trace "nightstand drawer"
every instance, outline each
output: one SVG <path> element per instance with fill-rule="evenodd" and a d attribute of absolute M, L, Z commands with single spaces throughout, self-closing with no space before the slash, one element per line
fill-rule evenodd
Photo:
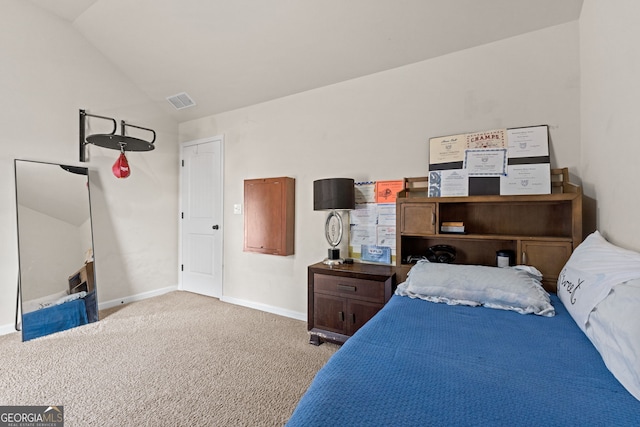
<path fill-rule="evenodd" d="M 321 274 L 314 274 L 314 292 L 318 293 L 322 293 L 349 298 L 355 298 L 367 301 L 385 303 L 385 282 L 370 280 L 336 276 L 332 276 Z"/>

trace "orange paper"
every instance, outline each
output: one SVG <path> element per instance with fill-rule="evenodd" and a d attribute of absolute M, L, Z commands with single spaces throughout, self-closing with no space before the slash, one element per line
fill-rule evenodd
<path fill-rule="evenodd" d="M 404 189 L 404 180 L 399 180 L 395 181 L 376 181 L 376 203 L 396 203 L 397 193 Z"/>

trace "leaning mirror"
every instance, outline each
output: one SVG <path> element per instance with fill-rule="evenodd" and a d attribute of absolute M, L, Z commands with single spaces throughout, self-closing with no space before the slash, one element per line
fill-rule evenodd
<path fill-rule="evenodd" d="M 88 172 L 87 168 L 15 159 L 16 202 L 17 212 L 19 260 L 18 305 L 17 309 L 21 314 L 21 328 L 23 341 L 93 322 L 98 320 L 98 312 L 94 268 L 92 231 Z"/>

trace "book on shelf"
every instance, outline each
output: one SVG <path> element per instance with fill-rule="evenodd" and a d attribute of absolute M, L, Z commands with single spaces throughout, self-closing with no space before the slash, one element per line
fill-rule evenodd
<path fill-rule="evenodd" d="M 460 221 L 443 221 L 441 224 L 441 226 L 455 226 L 459 227 L 460 226 L 464 226 L 464 222 Z"/>
<path fill-rule="evenodd" d="M 440 231 L 444 233 L 464 233 L 465 231 L 465 227 L 463 222 L 461 221 L 442 221 Z"/>

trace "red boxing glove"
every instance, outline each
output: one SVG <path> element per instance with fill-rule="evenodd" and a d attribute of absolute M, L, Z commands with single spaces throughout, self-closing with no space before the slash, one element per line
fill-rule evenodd
<path fill-rule="evenodd" d="M 129 165 L 124 153 L 121 153 L 119 157 L 113 165 L 112 170 L 113 174 L 118 178 L 127 178 L 130 174 L 130 170 Z"/>

